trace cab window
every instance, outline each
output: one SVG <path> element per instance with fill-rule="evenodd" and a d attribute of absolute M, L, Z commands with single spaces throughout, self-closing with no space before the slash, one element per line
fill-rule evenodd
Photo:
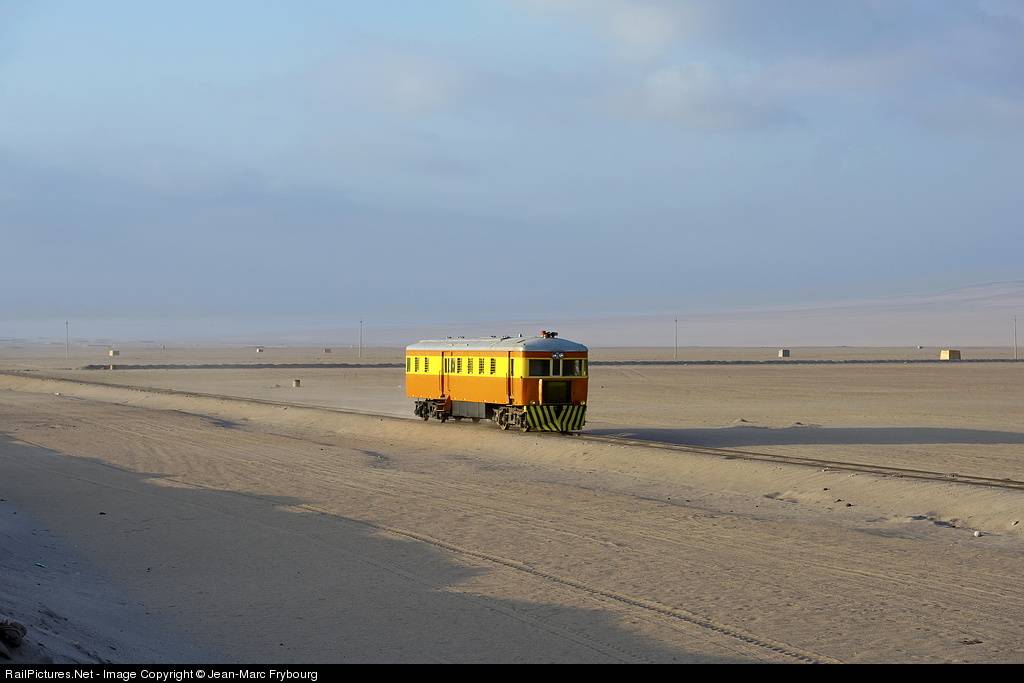
<path fill-rule="evenodd" d="M 581 359 L 563 359 L 562 364 L 562 375 L 569 377 L 578 377 L 583 376 L 583 364 Z"/>
<path fill-rule="evenodd" d="M 551 376 L 551 361 L 540 359 L 528 359 L 528 375 L 532 377 L 544 377 Z"/>

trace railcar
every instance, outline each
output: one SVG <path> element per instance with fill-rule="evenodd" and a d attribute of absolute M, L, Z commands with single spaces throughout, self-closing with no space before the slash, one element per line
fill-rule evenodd
<path fill-rule="evenodd" d="M 588 385 L 588 348 L 582 344 L 559 338 L 555 332 L 542 331 L 540 335 L 533 337 L 452 338 L 421 341 L 406 347 L 406 396 L 415 399 L 413 412 L 424 420 L 493 420 L 502 431 L 517 427 L 523 431 L 552 431 L 566 433 L 582 430 L 585 423 Z"/>

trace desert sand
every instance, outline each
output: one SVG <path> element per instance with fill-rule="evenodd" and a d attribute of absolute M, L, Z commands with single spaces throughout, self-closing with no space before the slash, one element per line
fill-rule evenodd
<path fill-rule="evenodd" d="M 533 434 L 501 433 L 489 425 L 421 423 L 410 419 L 396 368 L 79 371 L 36 348 L 5 356 L 0 366 L 25 372 L 0 375 L 1 496 L 96 577 L 97 592 L 142 610 L 138 633 L 151 636 L 132 651 L 183 659 L 201 650 L 228 661 L 1024 661 L 1024 590 L 1015 578 L 1024 556 L 1024 490 L 902 478 Z M 1024 365 L 998 364 L 816 366 L 594 366 L 588 432 L 729 449 L 743 449 L 1024 480 Z M 174 350 L 184 362 L 237 362 L 244 352 Z M 96 623 L 90 604 L 76 604 L 67 615 L 71 624 Z M 11 602 L 30 626 L 40 627 L 29 598 Z M 21 550 L 9 573 L 28 576 L 30 552 Z M 369 361 L 390 362 L 398 353 L 374 349 Z M 315 357 L 315 350 L 281 351 L 281 358 Z M 116 644 L 116 631 L 98 640 Z"/>

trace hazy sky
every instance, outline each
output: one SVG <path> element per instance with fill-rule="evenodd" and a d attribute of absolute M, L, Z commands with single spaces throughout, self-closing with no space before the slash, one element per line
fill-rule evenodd
<path fill-rule="evenodd" d="M 177 2 L 0 0 L 0 322 L 112 316 L 164 319 L 209 317 L 213 325 L 259 316 L 422 321 L 701 311 L 925 291 L 1020 277 L 1024 263 L 1021 214 L 1024 147 L 1024 0 L 508 0 L 340 2 L 336 0 Z"/>

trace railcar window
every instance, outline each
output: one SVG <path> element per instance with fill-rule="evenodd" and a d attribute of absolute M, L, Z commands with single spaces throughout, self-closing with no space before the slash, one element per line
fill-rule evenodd
<path fill-rule="evenodd" d="M 406 363 L 406 371 L 409 372 L 411 371 L 411 358 L 407 356 Z"/>
<path fill-rule="evenodd" d="M 429 359 L 430 358 L 426 357 L 423 360 L 423 368 L 424 372 L 429 372 Z"/>
<path fill-rule="evenodd" d="M 534 377 L 544 377 L 551 376 L 551 362 L 547 360 L 535 359 L 528 359 L 528 366 L 529 376 Z"/>
<path fill-rule="evenodd" d="M 490 362 L 490 374 L 492 375 L 496 374 L 496 359 L 491 357 Z"/>
<path fill-rule="evenodd" d="M 562 376 L 577 377 L 582 376 L 582 361 L 577 359 L 564 359 L 562 362 Z"/>
<path fill-rule="evenodd" d="M 482 357 L 478 359 L 478 374 L 484 374 L 484 360 Z"/>
<path fill-rule="evenodd" d="M 515 375 L 515 360 L 510 358 L 509 363 L 509 375 L 514 377 Z"/>
<path fill-rule="evenodd" d="M 468 358 L 467 361 L 467 374 L 473 374 L 474 370 L 474 363 L 472 358 Z"/>
<path fill-rule="evenodd" d="M 414 361 L 414 370 L 415 372 L 419 372 L 419 357 L 416 357 Z"/>
<path fill-rule="evenodd" d="M 463 361 L 463 360 L 460 356 L 456 361 L 456 372 L 458 373 L 462 373 Z"/>

